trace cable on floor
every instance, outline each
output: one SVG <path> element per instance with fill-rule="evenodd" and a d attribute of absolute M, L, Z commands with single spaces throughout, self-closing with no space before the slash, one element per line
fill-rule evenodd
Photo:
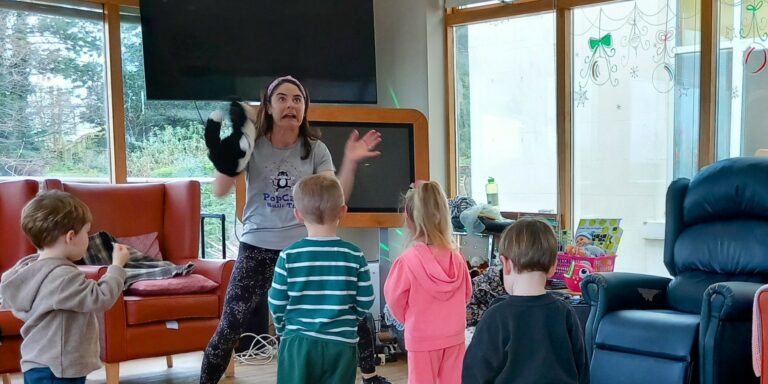
<path fill-rule="evenodd" d="M 271 363 L 277 355 L 279 342 L 276 337 L 267 334 L 257 335 L 250 333 L 244 333 L 240 337 L 249 336 L 254 338 L 248 350 L 234 355 L 235 360 L 241 364 L 256 365 L 262 365 Z"/>

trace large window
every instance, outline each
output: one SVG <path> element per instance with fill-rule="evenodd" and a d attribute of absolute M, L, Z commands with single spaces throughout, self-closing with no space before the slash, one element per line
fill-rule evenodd
<path fill-rule="evenodd" d="M 556 107 L 554 13 L 540 14 L 454 27 L 457 148 L 458 172 L 458 194 L 470 196 L 482 203 L 487 202 L 485 187 L 489 177 L 493 177 L 498 185 L 499 207 L 505 211 L 540 212 L 556 212 L 558 203 L 557 166 Z"/>
<path fill-rule="evenodd" d="M 697 125 L 699 110 L 699 11 L 695 1 L 675 3 L 664 0 L 639 0 L 578 8 L 573 11 L 572 56 L 573 90 L 573 149 L 574 167 L 573 226 L 582 218 L 621 218 L 624 232 L 618 252 L 616 270 L 627 270 L 666 273 L 661 260 L 663 241 L 645 235 L 649 226 L 663 226 L 665 214 L 665 197 L 667 185 L 675 177 L 690 177 L 696 172 Z"/>
<path fill-rule="evenodd" d="M 768 102 L 768 21 L 768 9 L 761 0 L 751 0 L 739 1 L 721 0 L 719 4 L 719 34 L 718 89 L 716 143 L 716 158 L 721 159 L 739 156 L 750 156 L 761 150 L 768 150 L 768 129 L 764 126 L 768 118 L 768 111 L 765 107 Z"/>
<path fill-rule="evenodd" d="M 104 26 L 101 6 L 83 2 L 63 1 L 40 3 L 0 0 L 0 177 L 30 176 L 73 177 L 104 182 L 108 181 L 110 173 L 106 111 L 106 91 Z"/>
<path fill-rule="evenodd" d="M 210 102 L 159 101 L 146 99 L 143 53 L 140 22 L 136 9 L 125 8 L 121 18 L 121 34 L 126 126 L 127 172 L 129 182 L 148 182 L 178 178 L 195 178 L 202 182 L 201 208 L 203 213 L 224 214 L 226 243 L 222 243 L 220 223 L 214 220 L 206 220 L 204 239 L 206 257 L 220 257 L 224 245 L 228 256 L 236 256 L 238 243 L 235 232 L 235 199 L 233 193 L 222 199 L 213 196 L 210 181 L 215 170 L 208 158 L 203 136 L 204 121 L 212 110 L 226 108 L 227 104 Z"/>
<path fill-rule="evenodd" d="M 574 229 L 582 218 L 620 218 L 623 232 L 615 270 L 667 274 L 662 262 L 666 188 L 672 179 L 693 176 L 699 169 L 699 128 L 701 92 L 701 3 L 697 0 L 638 0 L 597 4 L 575 1 L 573 8 L 557 8 L 558 18 L 547 1 L 491 6 L 480 11 L 456 9 L 446 15 L 447 25 L 452 28 L 454 67 L 453 90 L 455 97 L 456 176 L 453 185 L 457 194 L 470 196 L 484 203 L 486 177 L 494 177 L 499 184 L 500 207 L 506 211 L 555 212 L 564 214 L 565 226 Z M 729 109 L 718 106 L 718 122 L 730 119 Z M 721 49 L 720 60 L 732 61 L 732 49 Z M 726 80 L 721 69 L 720 82 Z"/>

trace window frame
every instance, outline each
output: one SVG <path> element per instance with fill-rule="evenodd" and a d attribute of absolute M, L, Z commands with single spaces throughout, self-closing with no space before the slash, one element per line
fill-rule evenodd
<path fill-rule="evenodd" d="M 573 168 L 573 136 L 572 93 L 573 77 L 572 70 L 572 17 L 574 8 L 621 2 L 621 0 L 519 0 L 510 4 L 501 4 L 472 8 L 446 8 L 445 13 L 445 77 L 448 150 L 448 191 L 450 196 L 456 196 L 458 188 L 458 156 L 456 115 L 455 56 L 454 26 L 486 22 L 518 16 L 554 11 L 556 15 L 556 81 L 557 125 L 558 205 L 557 212 L 562 219 L 560 226 L 569 230 L 573 224 L 574 185 Z M 704 0 L 701 4 L 701 41 L 700 96 L 698 150 L 698 170 L 714 161 L 716 148 L 716 121 L 718 46 L 718 3 Z"/>
<path fill-rule="evenodd" d="M 444 15 L 445 43 L 445 73 L 448 150 L 448 189 L 451 196 L 456 194 L 457 188 L 456 107 L 454 73 L 454 50 L 453 27 L 466 24 L 484 22 L 518 16 L 552 11 L 556 12 L 556 45 L 558 168 L 558 214 L 562 215 L 564 227 L 569 228 L 572 222 L 573 186 L 572 111 L 571 96 L 572 92 L 571 55 L 571 34 L 572 12 L 575 7 L 612 3 L 622 0 L 519 0 L 513 3 L 489 5 L 467 8 L 447 8 Z M 109 125 L 110 183 L 121 184 L 127 183 L 127 160 L 125 132 L 125 119 L 120 30 L 121 7 L 139 8 L 139 0 L 83 0 L 102 6 L 102 15 L 105 26 L 105 43 L 107 86 L 107 120 Z M 719 3 L 704 0 L 701 4 L 701 51 L 700 86 L 702 90 L 700 101 L 698 169 L 714 162 L 716 147 L 716 128 L 717 74 L 719 41 L 718 30 Z M 242 180 L 238 180 L 237 194 L 238 208 L 244 203 Z"/>

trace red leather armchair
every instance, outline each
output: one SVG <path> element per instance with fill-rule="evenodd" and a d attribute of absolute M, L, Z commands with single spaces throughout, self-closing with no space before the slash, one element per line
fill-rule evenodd
<path fill-rule="evenodd" d="M 119 379 L 119 363 L 123 361 L 204 350 L 218 325 L 230 276 L 234 265 L 234 261 L 204 260 L 198 259 L 200 211 L 200 184 L 196 181 L 179 181 L 162 184 L 132 184 L 110 185 L 71 183 L 50 179 L 45 181 L 45 189 L 59 189 L 73 194 L 88 205 L 93 217 L 91 232 L 106 231 L 116 237 L 131 236 L 157 232 L 161 252 L 165 260 L 178 264 L 193 262 L 197 267 L 192 271 L 220 284 L 216 290 L 209 293 L 165 296 L 121 296 L 112 308 L 103 314 L 101 358 L 106 365 L 108 384 L 117 383 Z M 87 267 L 85 271 L 96 279 L 106 272 L 106 267 Z"/>
<path fill-rule="evenodd" d="M 759 316 L 760 322 L 760 327 L 761 328 L 754 330 L 761 333 L 762 343 L 759 347 L 761 350 L 761 370 L 760 384 L 768 384 L 768 291 L 760 290 L 755 298 L 757 305 L 757 313 L 754 313 L 753 316 Z"/>
<path fill-rule="evenodd" d="M 33 180 L 19 180 L 15 181 L 0 182 L 0 234 L 0 273 L 4 272 L 12 267 L 19 259 L 36 251 L 35 247 L 29 242 L 22 230 L 20 224 L 21 210 L 38 193 L 39 183 Z M 23 323 L 14 317 L 9 310 L 0 309 L 0 373 L 3 378 L 3 383 L 10 383 L 9 373 L 20 372 L 20 348 L 21 342 L 20 329 Z"/>

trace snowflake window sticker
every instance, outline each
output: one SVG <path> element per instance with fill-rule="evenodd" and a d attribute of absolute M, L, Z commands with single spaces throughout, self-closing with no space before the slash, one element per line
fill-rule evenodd
<path fill-rule="evenodd" d="M 768 56 L 765 45 L 762 43 L 768 39 L 768 33 L 761 31 L 760 24 L 766 25 L 766 17 L 758 17 L 757 13 L 764 5 L 764 0 L 760 0 L 746 5 L 749 21 L 749 28 L 741 27 L 739 33 L 739 37 L 743 39 L 752 36 L 752 42 L 747 48 L 744 54 L 744 62 L 745 70 L 747 70 L 752 74 L 757 74 L 763 71 L 768 63 Z"/>
<path fill-rule="evenodd" d="M 587 90 L 585 89 L 580 85 L 578 91 L 575 91 L 574 98 L 574 104 L 578 107 L 584 107 L 586 103 L 589 99 L 587 95 Z"/>

